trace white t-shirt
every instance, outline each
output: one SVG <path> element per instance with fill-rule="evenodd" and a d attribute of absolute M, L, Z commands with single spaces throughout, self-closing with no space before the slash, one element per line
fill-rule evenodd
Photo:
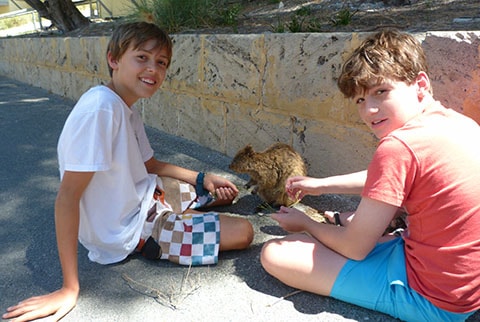
<path fill-rule="evenodd" d="M 89 259 L 102 264 L 107 264 L 121 261 L 133 251 L 138 243 L 156 182 L 156 176 L 147 173 L 144 163 L 153 156 L 153 151 L 146 135 L 143 122 L 135 107 L 129 108 L 117 94 L 105 86 L 96 86 L 88 91 L 81 97 L 68 117 L 58 142 L 58 156 L 61 179 L 65 171 L 88 172 L 96 172 L 81 198 L 80 209 L 79 241 L 89 250 Z"/>

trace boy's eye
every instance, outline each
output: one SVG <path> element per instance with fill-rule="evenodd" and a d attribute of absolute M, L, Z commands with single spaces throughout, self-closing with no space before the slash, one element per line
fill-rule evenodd
<path fill-rule="evenodd" d="M 383 89 L 380 89 L 376 91 L 376 94 L 379 95 L 383 94 L 383 93 L 387 91 Z"/>
<path fill-rule="evenodd" d="M 355 102 L 356 104 L 360 104 L 364 102 L 364 98 L 358 98 Z"/>

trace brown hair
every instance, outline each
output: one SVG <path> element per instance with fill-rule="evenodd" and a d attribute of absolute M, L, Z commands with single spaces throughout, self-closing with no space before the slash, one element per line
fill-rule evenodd
<path fill-rule="evenodd" d="M 172 55 L 172 48 L 173 46 L 172 41 L 166 32 L 154 24 L 145 22 L 132 22 L 130 23 L 122 24 L 115 29 L 109 42 L 107 48 L 107 54 L 109 51 L 114 59 L 120 59 L 130 46 L 133 46 L 133 49 L 137 49 L 145 43 L 153 39 L 157 41 L 157 46 L 166 49 L 168 58 L 168 67 L 170 63 Z M 109 65 L 109 71 L 111 77 L 112 75 L 112 70 Z"/>
<path fill-rule="evenodd" d="M 352 98 L 359 94 L 364 93 L 366 90 L 382 83 L 387 79 L 405 82 L 410 85 L 414 82 L 419 73 L 422 71 L 428 74 L 428 69 L 425 55 L 420 43 L 411 35 L 391 29 L 387 29 L 379 32 L 367 38 L 351 55 L 346 61 L 343 66 L 341 74 L 337 82 L 339 88 L 346 98 Z"/>

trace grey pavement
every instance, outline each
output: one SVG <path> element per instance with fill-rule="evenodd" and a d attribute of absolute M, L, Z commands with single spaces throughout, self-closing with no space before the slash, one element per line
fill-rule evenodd
<path fill-rule="evenodd" d="M 266 274 L 259 262 L 260 248 L 265 241 L 286 234 L 267 216 L 259 215 L 255 210 L 261 200 L 243 191 L 236 204 L 217 210 L 232 212 L 249 219 L 255 227 L 255 240 L 248 250 L 221 253 L 218 265 L 191 268 L 174 265 L 166 261 L 150 261 L 138 256 L 133 256 L 118 264 L 103 266 L 89 261 L 85 249 L 80 247 L 78 256 L 81 291 L 77 306 L 63 321 L 323 321 L 398 321 L 385 315 L 328 298 L 292 289 Z M 59 183 L 56 155 L 56 143 L 64 122 L 74 102 L 40 89 L 0 76 L 0 214 L 0 311 L 27 297 L 50 292 L 60 287 L 62 282 L 56 247 L 53 212 L 56 193 Z M 152 128 L 146 128 L 157 158 L 193 169 L 212 172 L 226 176 L 241 187 L 248 178 L 234 174 L 227 169 L 231 158 L 210 149 Z M 346 210 L 354 208 L 358 199 L 331 195 L 305 199 L 305 204 L 321 210 L 333 209 Z M 480 321 L 478 313 L 468 321 Z"/>

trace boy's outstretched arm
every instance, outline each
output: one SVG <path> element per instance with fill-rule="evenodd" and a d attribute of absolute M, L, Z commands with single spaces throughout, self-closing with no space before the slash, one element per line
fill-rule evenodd
<path fill-rule="evenodd" d="M 361 201 L 350 222 L 346 225 L 341 227 L 333 225 L 329 225 L 317 222 L 296 208 L 281 207 L 279 212 L 272 214 L 271 218 L 277 221 L 281 227 L 287 231 L 294 232 L 306 232 L 313 237 L 332 250 L 347 258 L 358 260 L 363 260 L 371 251 L 382 236 L 386 228 L 397 213 L 398 207 L 379 201 L 364 197 Z"/>
<path fill-rule="evenodd" d="M 367 170 L 357 172 L 353 173 L 322 178 L 316 178 L 304 176 L 296 176 L 288 178 L 286 182 L 286 191 L 292 199 L 301 199 L 307 195 L 336 194 L 360 194 L 367 178 Z"/>
<path fill-rule="evenodd" d="M 170 177 L 187 182 L 195 186 L 198 172 L 172 164 L 160 161 L 153 157 L 144 163 L 148 173 L 152 173 L 157 175 Z M 229 180 L 220 176 L 208 173 L 204 178 L 204 188 L 210 192 L 215 194 L 217 198 L 215 205 L 222 205 L 231 203 L 234 198 L 238 195 L 238 188 Z"/>
<path fill-rule="evenodd" d="M 79 205 L 80 199 L 83 193 L 94 174 L 93 172 L 72 172 L 66 171 L 63 177 L 55 203 L 55 223 L 57 240 L 57 244 L 63 277 L 63 284 L 61 289 L 48 294 L 29 298 L 13 306 L 8 308 L 6 313 L 1 317 L 4 319 L 14 319 L 11 321 L 25 321 L 32 320 L 52 315 L 54 320 L 59 320 L 74 308 L 76 304 L 79 292 L 78 265 L 77 251 L 78 247 L 79 211 Z"/>

